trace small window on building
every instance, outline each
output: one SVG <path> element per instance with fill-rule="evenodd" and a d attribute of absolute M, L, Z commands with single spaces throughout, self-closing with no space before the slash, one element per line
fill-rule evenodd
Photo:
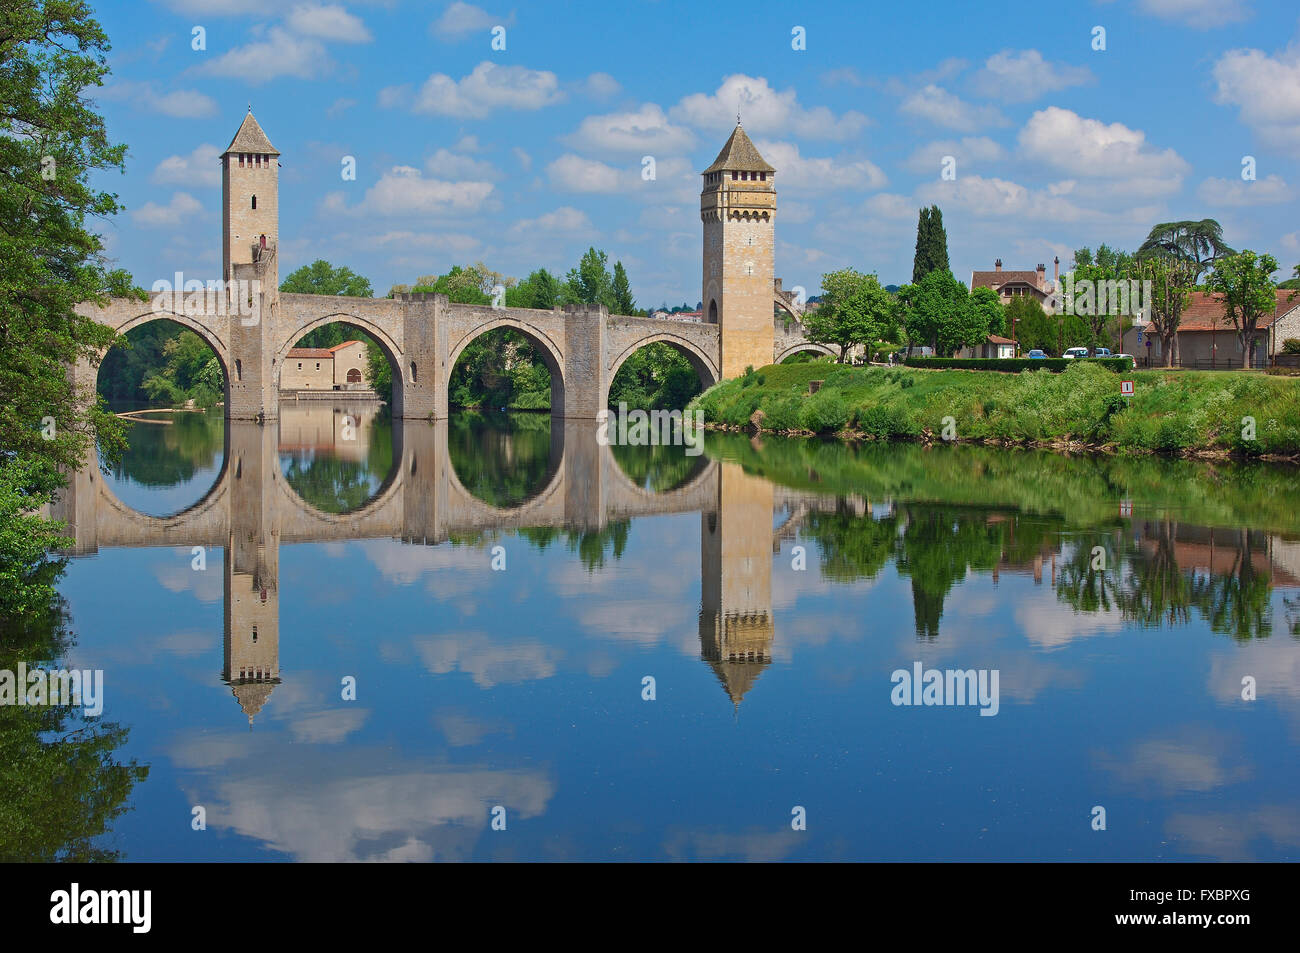
<path fill-rule="evenodd" d="M 297 365 L 297 369 L 300 370 L 303 368 L 302 362 L 298 362 Z"/>
<path fill-rule="evenodd" d="M 734 181 L 738 180 L 738 172 L 736 171 L 732 171 L 732 180 Z"/>
<path fill-rule="evenodd" d="M 257 199 L 254 194 L 251 199 L 251 208 L 256 211 L 257 205 Z"/>
<path fill-rule="evenodd" d="M 413 384 L 417 381 L 417 368 L 415 362 L 410 362 L 410 379 Z"/>
<path fill-rule="evenodd" d="M 315 367 L 316 370 L 319 370 L 321 365 L 320 366 L 320 362 L 316 362 Z"/>

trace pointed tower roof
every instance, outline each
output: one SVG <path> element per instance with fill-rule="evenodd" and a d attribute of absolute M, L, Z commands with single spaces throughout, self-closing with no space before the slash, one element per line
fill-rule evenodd
<path fill-rule="evenodd" d="M 719 682 L 737 709 L 746 694 L 752 689 L 757 678 L 770 663 L 765 660 L 750 659 L 744 660 L 709 661 L 710 666 Z"/>
<path fill-rule="evenodd" d="M 775 169 L 763 159 L 754 145 L 738 122 L 733 132 L 712 164 L 702 174 L 720 171 L 745 171 L 774 173 Z"/>
<path fill-rule="evenodd" d="M 222 155 L 237 153 L 248 153 L 267 154 L 279 156 L 279 151 L 275 149 L 253 115 L 250 109 L 240 126 L 229 146 Z"/>

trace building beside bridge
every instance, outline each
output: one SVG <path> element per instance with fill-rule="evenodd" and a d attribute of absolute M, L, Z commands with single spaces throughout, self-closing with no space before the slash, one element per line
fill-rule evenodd
<path fill-rule="evenodd" d="M 369 390 L 366 344 L 359 340 L 349 340 L 330 348 L 291 348 L 286 357 L 286 361 L 281 373 L 280 389 L 282 393 L 301 391 Z"/>

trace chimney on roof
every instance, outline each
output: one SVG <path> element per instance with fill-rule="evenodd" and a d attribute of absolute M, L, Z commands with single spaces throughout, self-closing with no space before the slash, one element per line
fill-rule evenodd
<path fill-rule="evenodd" d="M 1054 282 L 1059 284 L 1059 275 L 1060 277 L 1059 269 L 1060 259 L 1058 255 L 1054 259 Z"/>
<path fill-rule="evenodd" d="M 999 274 L 1002 270 L 1002 260 L 999 258 L 995 260 L 995 272 Z"/>
<path fill-rule="evenodd" d="M 1045 286 L 1045 264 L 1040 263 L 1036 266 L 1037 284 L 1041 291 Z"/>

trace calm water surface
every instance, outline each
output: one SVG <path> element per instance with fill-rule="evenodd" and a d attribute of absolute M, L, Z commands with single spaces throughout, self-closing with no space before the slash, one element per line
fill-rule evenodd
<path fill-rule="evenodd" d="M 100 807 L 112 818 L 96 845 L 127 860 L 814 859 L 1284 860 L 1300 855 L 1300 523 L 1294 470 L 956 448 L 883 447 L 710 435 L 703 457 L 674 448 L 600 448 L 590 425 L 463 413 L 441 424 L 391 422 L 368 405 L 284 404 L 278 425 L 259 428 L 197 413 L 130 429 L 131 451 L 102 481 L 83 477 L 68 508 L 78 543 L 61 582 L 70 636 L 60 664 L 105 671 Z M 968 706 L 895 706 L 891 674 L 922 668 L 997 670 L 1001 704 L 992 718 Z M 194 807 L 205 808 L 207 830 L 192 830 Z M 1094 807 L 1105 807 L 1106 831 L 1093 830 Z M 794 808 L 806 811 L 807 830 L 792 830 Z M 492 829 L 493 809 L 504 808 L 505 830 Z"/>

